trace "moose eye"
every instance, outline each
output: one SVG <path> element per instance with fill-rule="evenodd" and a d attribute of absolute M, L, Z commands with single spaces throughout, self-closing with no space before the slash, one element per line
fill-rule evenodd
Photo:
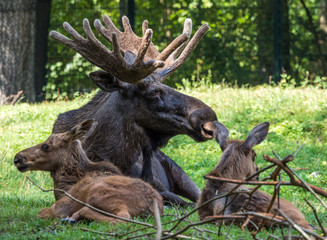
<path fill-rule="evenodd" d="M 158 91 L 155 91 L 148 93 L 148 97 L 151 98 L 155 98 L 160 97 L 160 92 Z"/>
<path fill-rule="evenodd" d="M 44 151 L 44 152 L 48 151 L 49 147 L 49 145 L 45 144 L 44 143 L 41 147 L 42 151 Z"/>

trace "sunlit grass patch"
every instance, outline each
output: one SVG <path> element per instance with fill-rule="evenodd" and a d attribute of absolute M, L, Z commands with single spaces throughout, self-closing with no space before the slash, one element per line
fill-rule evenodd
<path fill-rule="evenodd" d="M 304 168 L 297 171 L 304 180 L 325 189 L 327 185 L 327 91 L 310 88 L 301 89 L 270 87 L 242 88 L 234 89 L 213 85 L 209 88 L 195 89 L 181 89 L 182 92 L 200 99 L 213 108 L 221 122 L 229 128 L 231 138 L 244 139 L 252 128 L 259 123 L 266 121 L 271 123 L 267 139 L 255 148 L 257 155 L 257 165 L 261 168 L 269 164 L 263 160 L 263 154 L 272 155 L 271 150 L 275 151 L 282 157 L 294 153 L 301 144 L 305 144 L 294 160 L 288 165 L 293 168 Z M 47 172 L 35 172 L 21 173 L 14 167 L 13 158 L 18 151 L 44 141 L 51 133 L 52 127 L 59 113 L 74 109 L 86 103 L 88 99 L 83 98 L 67 102 L 49 102 L 38 104 L 31 104 L 21 103 L 14 106 L 0 106 L 0 238 L 13 239 L 62 239 L 101 238 L 101 235 L 81 230 L 83 228 L 106 232 L 115 232 L 123 234 L 142 227 L 130 224 L 113 226 L 106 224 L 84 222 L 71 226 L 62 224 L 60 220 L 41 220 L 36 217 L 38 212 L 44 207 L 48 207 L 54 202 L 53 193 L 43 193 L 27 180 L 25 176 L 29 176 L 44 188 L 52 188 L 52 180 Z M 202 176 L 208 173 L 218 162 L 222 152 L 215 141 L 209 141 L 202 143 L 196 143 L 188 136 L 176 136 L 170 140 L 167 146 L 162 150 L 182 167 L 201 189 L 206 184 Z M 326 211 L 310 194 L 299 188 L 282 187 L 281 192 L 282 197 L 294 203 L 305 215 L 308 221 L 317 226 L 312 210 L 304 203 L 303 198 L 308 198 L 317 210 L 325 227 L 327 222 Z M 164 223 L 177 218 L 169 215 L 182 215 L 192 209 L 183 209 L 172 208 L 164 210 L 166 215 L 161 218 Z M 251 239 L 251 234 L 234 227 L 228 235 L 233 239 Z M 191 229 L 184 234 L 199 237 L 202 233 Z M 216 232 L 218 228 L 212 224 L 206 224 L 203 228 Z M 193 214 L 189 220 L 194 222 L 198 221 L 197 214 Z M 155 223 L 152 217 L 137 220 Z M 262 188 L 270 193 L 273 191 L 271 187 Z M 281 236 L 279 231 L 270 232 L 277 236 Z M 229 227 L 224 227 L 221 232 L 226 233 Z M 135 235 L 146 233 L 139 230 Z M 203 233 L 207 237 L 213 236 L 207 233 Z M 262 232 L 263 237 L 268 232 Z"/>

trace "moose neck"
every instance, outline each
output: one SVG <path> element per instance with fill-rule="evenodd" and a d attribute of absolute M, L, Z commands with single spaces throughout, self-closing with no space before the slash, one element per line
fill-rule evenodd
<path fill-rule="evenodd" d="M 73 141 L 71 151 L 68 152 L 70 153 L 60 155 L 59 163 L 59 167 L 54 171 L 50 171 L 50 175 L 53 179 L 55 189 L 60 189 L 66 191 L 66 192 L 70 190 L 85 174 L 84 172 L 79 171 L 78 165 L 79 157 L 79 153 L 77 150 L 75 141 L 74 143 Z M 62 192 L 56 191 L 54 192 L 56 200 L 60 199 L 64 194 Z"/>
<path fill-rule="evenodd" d="M 101 91 L 87 104 L 79 109 L 71 111 L 65 114 L 60 115 L 54 127 L 54 132 L 66 131 L 72 127 L 73 122 L 80 122 L 91 117 L 99 123 L 92 135 L 87 138 L 83 146 L 90 160 L 95 161 L 109 161 L 120 167 L 123 173 L 128 174 L 132 164 L 143 158 L 142 154 L 145 148 L 150 149 L 155 148 L 160 144 L 164 144 L 163 141 L 167 142 L 169 138 L 164 139 L 155 134 L 145 129 L 136 122 L 135 117 L 137 109 L 137 99 L 127 99 L 118 91 L 110 93 Z M 72 117 L 75 121 L 70 121 Z M 93 146 L 95 146 L 95 152 Z"/>

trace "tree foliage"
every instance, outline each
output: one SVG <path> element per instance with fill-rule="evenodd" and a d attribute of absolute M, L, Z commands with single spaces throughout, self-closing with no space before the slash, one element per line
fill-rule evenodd
<path fill-rule="evenodd" d="M 193 32 L 195 32 L 202 23 L 207 22 L 211 29 L 201 41 L 188 61 L 166 82 L 171 85 L 179 83 L 185 78 L 194 81 L 199 81 L 210 71 L 212 75 L 211 82 L 222 82 L 256 85 L 269 82 L 274 74 L 274 41 L 281 41 L 283 49 L 283 64 L 284 74 L 289 76 L 297 82 L 305 81 L 314 81 L 317 76 L 323 77 L 323 71 L 320 61 L 323 56 L 319 56 L 315 42 L 313 30 L 319 34 L 319 42 L 324 52 L 324 33 L 321 29 L 321 17 L 323 13 L 323 3 L 327 0 L 306 0 L 306 5 L 313 19 L 308 19 L 308 14 L 300 1 L 283 0 L 282 9 L 285 15 L 282 21 L 283 35 L 278 39 L 274 38 L 273 31 L 274 9 L 274 0 L 251 1 L 247 0 L 186 0 L 182 1 L 168 0 L 146 1 L 135 0 L 135 32 L 141 36 L 141 26 L 144 19 L 149 20 L 149 25 L 154 31 L 153 41 L 161 50 L 182 32 L 184 19 L 191 18 L 193 22 Z M 45 89 L 47 93 L 47 98 L 55 98 L 70 95 L 76 91 L 87 91 L 95 87 L 87 74 L 95 68 L 72 50 L 50 39 L 48 49 L 48 83 Z M 118 25 L 120 21 L 120 14 L 125 12 L 118 8 L 128 4 L 128 0 L 94 0 L 90 1 L 82 0 L 53 0 L 50 31 L 54 29 L 65 34 L 61 24 L 66 21 L 76 28 L 78 32 L 82 32 L 82 22 L 85 17 L 92 22 L 106 14 Z M 310 28 L 310 21 L 314 28 Z M 111 45 L 105 42 L 106 46 Z M 104 40 L 99 35 L 99 39 Z"/>

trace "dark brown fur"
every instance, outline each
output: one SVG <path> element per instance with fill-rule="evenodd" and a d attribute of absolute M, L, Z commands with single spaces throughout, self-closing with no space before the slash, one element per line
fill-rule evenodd
<path fill-rule="evenodd" d="M 228 130 L 221 124 L 217 122 L 216 138 L 223 152 L 219 164 L 208 174 L 214 176 L 238 180 L 243 180 L 255 173 L 257 168 L 254 162 L 256 155 L 252 147 L 262 142 L 268 133 L 269 123 L 264 123 L 259 125 L 253 129 L 245 141 L 233 140 L 228 140 Z M 251 201 L 248 193 L 243 193 L 233 194 L 227 198 L 221 198 L 210 203 L 199 209 L 198 213 L 201 220 L 207 216 L 218 215 L 227 215 L 243 211 L 266 212 L 266 211 L 273 196 L 258 190 L 252 195 Z M 214 197 L 218 194 L 227 193 L 234 188 L 236 184 L 221 182 L 220 181 L 208 180 L 206 185 L 198 202 L 199 205 Z M 309 225 L 302 213 L 292 204 L 284 199 L 280 199 L 280 204 L 279 209 L 300 226 L 310 230 Z M 278 208 L 278 203 L 276 199 L 269 213 L 280 215 L 274 209 Z M 265 221 L 264 224 L 267 227 L 273 227 L 274 221 Z M 258 217 L 251 220 L 258 225 L 261 221 Z M 237 189 L 250 190 L 250 189 L 242 186 Z M 224 223 L 230 223 L 232 220 L 225 220 Z M 241 224 L 241 222 L 234 221 L 235 224 Z M 227 207 L 225 207 L 227 200 Z"/>
<path fill-rule="evenodd" d="M 191 48 L 186 45 L 181 58 L 177 58 L 182 51 L 185 41 L 173 41 L 164 51 L 169 54 L 164 58 L 152 43 L 145 24 L 143 40 L 133 33 L 128 23 L 128 19 L 123 17 L 124 27 L 131 30 L 120 32 L 111 22 L 106 31 L 108 39 L 112 38 L 111 34 L 115 31 L 120 48 L 115 50 L 124 54 L 119 58 L 110 56 L 108 48 L 103 52 L 93 44 L 96 40 L 78 41 L 83 38 L 67 24 L 63 24 L 74 40 L 67 42 L 67 38 L 56 32 L 50 32 L 51 37 L 80 53 L 83 57 L 104 70 L 90 73 L 91 78 L 102 90 L 87 104 L 79 109 L 60 114 L 53 128 L 53 133 L 59 133 L 67 131 L 75 124 L 91 118 L 95 119 L 99 124 L 93 135 L 83 143 L 83 147 L 91 161 L 109 161 L 115 164 L 125 176 L 140 177 L 151 184 L 164 196 L 166 200 L 181 204 L 186 204 L 177 194 L 196 202 L 202 192 L 183 170 L 171 159 L 159 150 L 173 137 L 180 134 L 185 134 L 197 141 L 205 141 L 212 138 L 212 132 L 205 128 L 206 124 L 217 119 L 216 115 L 212 109 L 198 99 L 183 94 L 164 84 L 163 80 L 174 72 L 187 58 L 197 43 L 208 29 L 207 24 L 200 28 L 190 42 Z M 192 34 L 191 21 L 187 20 L 184 27 L 185 40 Z M 166 62 L 164 68 L 151 68 L 150 63 L 158 62 L 157 56 Z M 85 19 L 84 26 L 89 34 L 91 31 Z M 141 42 L 148 42 L 149 48 L 145 49 Z M 140 57 L 140 49 L 144 49 L 144 59 Z M 141 79 L 139 73 L 146 73 Z M 104 17 L 109 23 L 109 17 Z M 88 34 L 88 39 L 93 37 Z M 100 22 L 96 21 L 99 27 Z M 150 67 L 153 71 L 149 72 Z"/>

